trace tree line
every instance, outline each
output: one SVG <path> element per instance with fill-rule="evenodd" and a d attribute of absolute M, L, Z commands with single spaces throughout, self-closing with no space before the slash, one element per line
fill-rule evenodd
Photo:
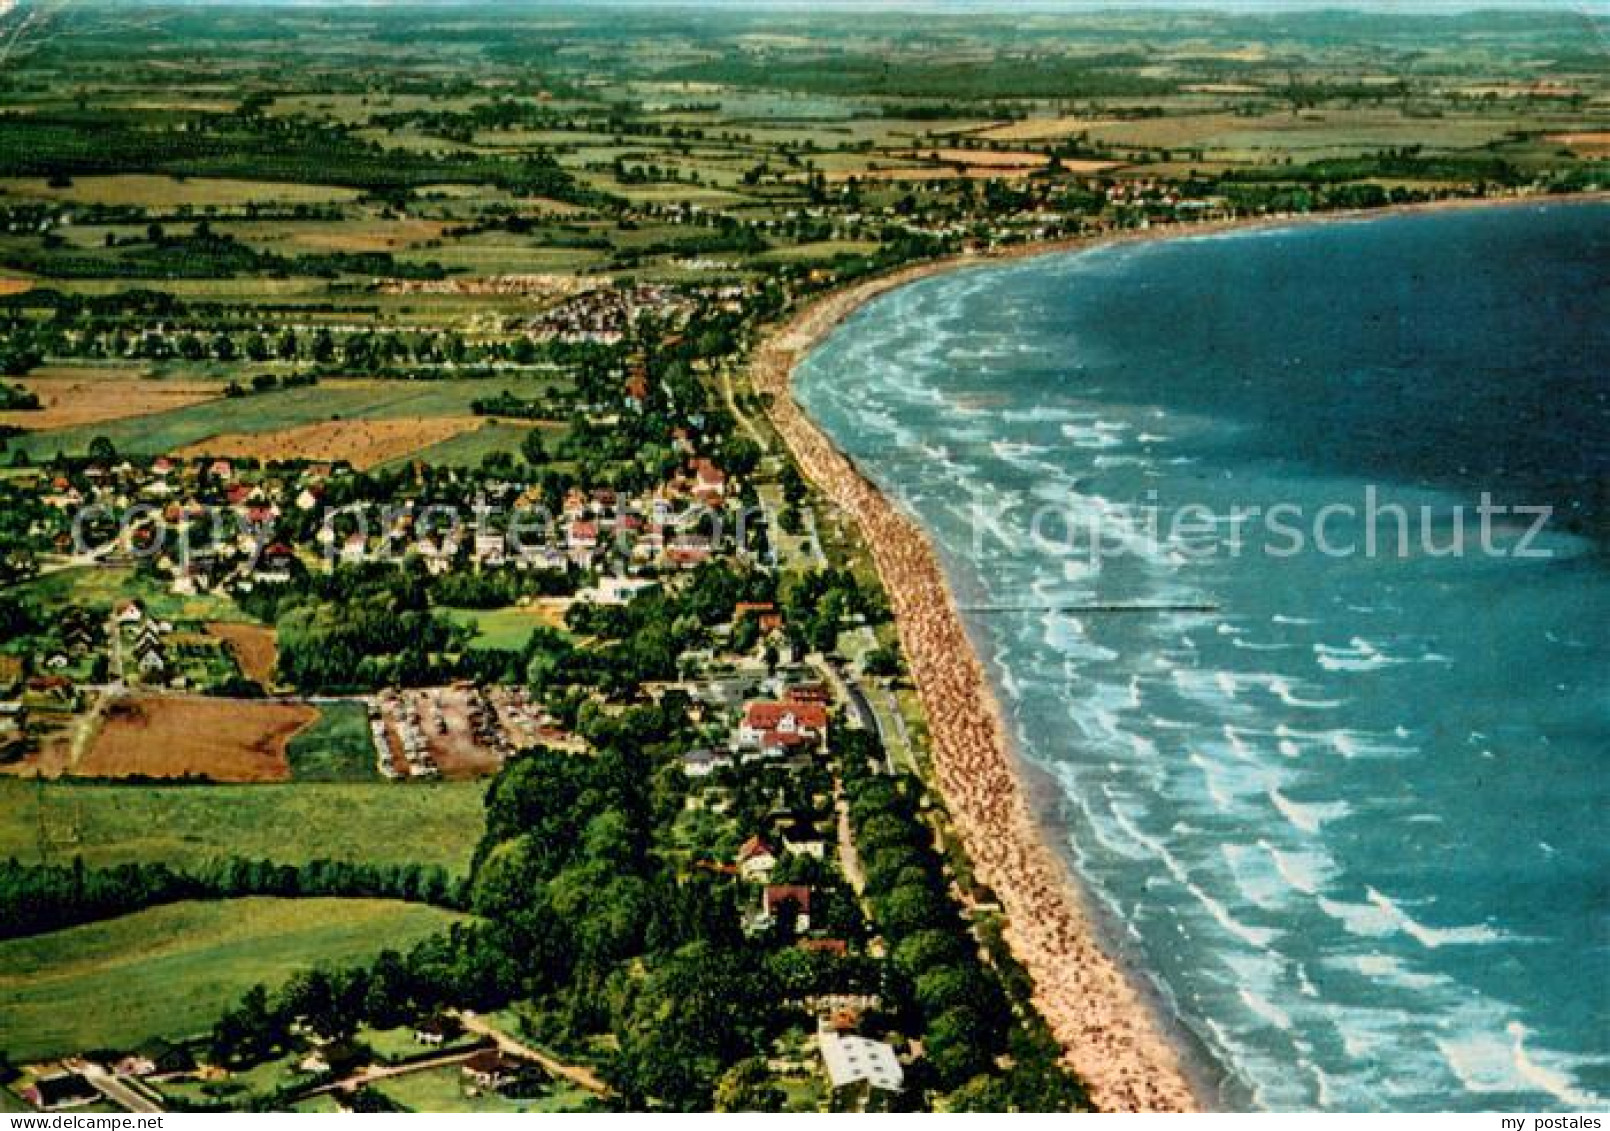
<path fill-rule="evenodd" d="M 0 864 L 0 939 L 34 935 L 185 900 L 238 898 L 248 896 L 373 898 L 395 899 L 461 910 L 467 905 L 466 881 L 453 878 L 441 867 L 415 864 L 381 865 L 322 859 L 296 865 L 229 856 L 186 871 L 161 863 L 130 863 L 97 870 L 87 867 L 80 857 L 68 865 L 28 865 L 13 859 Z"/>
<path fill-rule="evenodd" d="M 922 1036 L 927 1070 L 941 1089 L 954 1092 L 951 1106 L 981 1110 L 1076 1110 L 1089 1107 L 1083 1087 L 1059 1063 L 1060 1051 L 1024 997 L 1014 1010 L 995 967 L 983 962 L 980 944 L 952 899 L 945 861 L 935 848 L 933 832 L 920 809 L 921 784 L 914 779 L 880 774 L 884 759 L 875 734 L 847 730 L 838 737 L 840 775 L 855 841 L 865 872 L 865 893 L 890 956 L 889 1006 Z M 1002 1072 L 994 1067 L 1001 1056 L 1009 1054 L 1011 1067 Z"/>

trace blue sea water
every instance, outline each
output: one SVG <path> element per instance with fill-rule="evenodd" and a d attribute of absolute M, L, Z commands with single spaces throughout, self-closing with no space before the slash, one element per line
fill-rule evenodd
<path fill-rule="evenodd" d="M 1559 204 L 1406 216 L 1117 246 L 955 272 L 892 291 L 858 311 L 803 362 L 795 395 L 841 448 L 931 533 L 1023 755 L 1061 786 L 1057 832 L 1126 955 L 1147 974 L 1221 1075 L 1223 1105 L 1272 1109 L 1574 1109 L 1610 1107 L 1610 774 L 1610 560 L 1604 536 L 1610 465 L 1610 205 Z M 1239 552 L 1230 543 L 1232 508 L 1296 507 L 1302 532 L 1327 504 L 1354 505 L 1325 519 L 1330 556 L 1274 535 L 1245 519 Z M 1498 518 L 1483 550 L 1474 509 L 1484 491 L 1498 504 L 1552 506 L 1545 532 L 1525 546 L 1531 514 Z M 1365 491 L 1406 509 L 1409 545 L 1393 512 L 1376 522 L 1376 554 L 1363 552 Z M 1183 529 L 1169 527 L 1186 505 L 1203 507 Z"/>

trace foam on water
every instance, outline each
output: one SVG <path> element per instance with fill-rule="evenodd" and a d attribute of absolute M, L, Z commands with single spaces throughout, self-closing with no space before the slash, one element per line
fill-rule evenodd
<path fill-rule="evenodd" d="M 1449 559 L 1278 563 L 1197 553 L 1225 535 L 1236 505 L 1293 499 L 1313 509 L 1376 483 L 1396 501 L 1446 514 L 1459 501 L 1423 439 L 1452 420 L 1476 420 L 1492 388 L 1518 399 L 1543 375 L 1556 384 L 1549 397 L 1581 416 L 1610 397 L 1565 381 L 1538 331 L 1550 317 L 1505 318 L 1508 305 L 1554 293 L 1607 308 L 1581 332 L 1605 340 L 1588 354 L 1610 357 L 1610 223 L 1561 236 L 1538 220 L 1511 241 L 1493 217 L 1397 222 L 1121 250 L 932 278 L 874 301 L 809 358 L 798 379 L 800 400 L 846 450 L 934 533 L 959 596 L 1004 609 L 969 621 L 1023 748 L 1064 790 L 1068 850 L 1087 885 L 1225 1072 L 1232 1106 L 1434 1109 L 1603 1105 L 1610 1083 L 1601 1016 L 1583 985 L 1610 982 L 1602 936 L 1603 892 L 1587 879 L 1610 871 L 1600 827 L 1608 797 L 1595 757 L 1606 742 L 1608 645 L 1582 626 L 1610 622 L 1610 587 L 1562 533 L 1563 566 L 1468 565 Z M 1214 520 L 1171 541 L 1152 537 L 1146 507 L 1203 504 Z M 1412 302 L 1445 288 L 1447 335 L 1428 337 L 1441 308 L 1421 308 L 1409 324 L 1387 303 L 1410 301 L 1380 278 L 1422 278 Z M 1485 306 L 1460 296 L 1520 255 L 1539 273 L 1522 297 L 1500 275 Z M 1491 431 L 1458 455 L 1470 467 L 1528 421 L 1495 401 Z M 1448 242 L 1411 239 L 1428 225 L 1452 225 L 1484 250 L 1454 271 Z M 1371 359 L 1370 325 L 1391 326 L 1414 355 Z M 1221 613 L 1067 611 L 1104 606 L 1217 606 Z M 1413 426 L 1421 443 L 1388 449 L 1374 439 Z M 1042 522 L 1035 540 L 1032 516 L 1045 506 L 1070 528 Z M 1529 434 L 1528 459 L 1562 433 Z M 1548 272 L 1555 259 L 1572 265 L 1555 293 Z M 1305 276 L 1304 248 L 1328 250 Z M 1439 370 L 1438 349 L 1469 352 Z M 1404 402 L 1402 373 L 1413 371 L 1415 399 Z M 1287 310 L 1312 292 L 1306 321 Z M 1525 362 L 1504 368 L 1522 340 Z"/>
<path fill-rule="evenodd" d="M 1265 840 L 1259 840 L 1257 845 L 1267 853 L 1277 873 L 1292 890 L 1311 895 L 1316 895 L 1329 880 L 1334 868 L 1323 857 L 1313 851 L 1285 850 L 1276 847 Z"/>
<path fill-rule="evenodd" d="M 1278 812 L 1293 826 L 1303 832 L 1311 834 L 1318 833 L 1325 823 L 1345 816 L 1350 811 L 1347 802 L 1296 802 L 1282 794 L 1278 787 L 1271 786 L 1267 791 L 1267 796 Z"/>
<path fill-rule="evenodd" d="M 1367 895 L 1369 902 L 1380 910 L 1395 926 L 1424 946 L 1432 949 L 1447 945 L 1463 945 L 1489 943 L 1501 940 L 1501 935 L 1488 926 L 1478 925 L 1450 928 L 1434 928 L 1423 925 L 1407 914 L 1394 902 L 1373 888 L 1368 888 Z"/>

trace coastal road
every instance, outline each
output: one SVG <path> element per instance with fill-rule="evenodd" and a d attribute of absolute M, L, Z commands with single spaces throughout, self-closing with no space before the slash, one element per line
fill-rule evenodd
<path fill-rule="evenodd" d="M 886 773 L 892 776 L 896 771 L 894 759 L 881 721 L 859 679 L 853 675 L 843 672 L 835 662 L 822 654 L 815 653 L 807 657 L 807 662 L 826 678 L 834 687 L 838 700 L 848 703 L 858 728 L 870 731 L 876 735 L 884 752 Z"/>

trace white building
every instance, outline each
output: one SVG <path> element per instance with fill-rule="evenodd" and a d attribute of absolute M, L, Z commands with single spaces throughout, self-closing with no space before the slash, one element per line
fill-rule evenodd
<path fill-rule="evenodd" d="M 852 1034 L 841 1034 L 823 1027 L 818 1034 L 819 1046 L 830 1081 L 834 1088 L 848 1087 L 863 1082 L 884 1091 L 897 1092 L 903 1087 L 903 1070 L 891 1045 Z"/>

